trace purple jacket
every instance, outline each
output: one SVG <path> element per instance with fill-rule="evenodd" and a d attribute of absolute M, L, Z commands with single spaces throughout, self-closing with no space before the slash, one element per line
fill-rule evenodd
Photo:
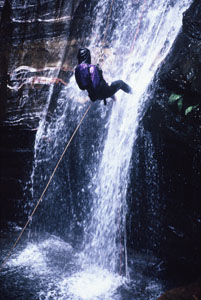
<path fill-rule="evenodd" d="M 97 66 L 85 63 L 82 63 L 78 65 L 75 70 L 75 77 L 78 85 L 81 90 L 96 89 L 100 83 L 101 77 L 103 76 L 100 76 L 100 70 Z"/>
<path fill-rule="evenodd" d="M 76 67 L 75 71 L 75 75 L 76 81 L 78 85 L 81 90 L 87 90 L 92 101 L 94 101 L 98 99 L 102 99 L 100 97 L 100 91 L 102 88 L 101 86 L 106 83 L 104 79 L 103 80 L 102 72 L 97 66 L 85 63 L 81 63 Z"/>

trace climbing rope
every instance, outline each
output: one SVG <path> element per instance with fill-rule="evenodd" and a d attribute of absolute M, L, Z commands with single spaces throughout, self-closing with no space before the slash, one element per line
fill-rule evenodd
<path fill-rule="evenodd" d="M 112 0 L 111 3 L 109 11 L 107 18 L 105 29 L 105 31 L 102 42 L 101 43 L 101 50 L 99 56 L 98 65 L 99 63 L 99 62 L 103 60 L 103 54 L 104 56 L 103 47 L 104 49 L 107 34 L 109 25 L 109 21 L 112 13 L 113 3 L 114 5 L 114 0 Z"/>
<path fill-rule="evenodd" d="M 138 34 L 140 30 L 140 26 L 142 21 L 142 19 L 145 9 L 147 1 L 145 0 L 144 1 L 141 13 L 139 19 L 136 31 L 135 32 L 134 38 L 130 49 L 130 54 L 133 52 L 135 44 Z"/>
<path fill-rule="evenodd" d="M 10 257 L 13 251 L 17 245 L 23 234 L 29 223 L 31 222 L 32 218 L 38 207 L 43 198 L 43 197 L 49 186 L 59 165 L 65 154 L 71 142 L 79 128 L 84 119 L 88 112 L 91 106 L 91 104 L 90 104 L 84 114 L 76 128 L 73 133 L 64 150 L 53 171 L 51 176 L 50 176 L 49 180 L 44 189 L 36 205 L 23 228 L 13 246 L 8 254 L 1 264 L 0 267 L 0 271 L 1 271 L 3 267 Z"/>
<path fill-rule="evenodd" d="M 119 275 L 121 275 L 122 271 L 122 265 L 123 255 L 123 251 L 124 251 L 125 269 L 125 274 L 127 278 L 129 276 L 127 268 L 127 259 L 126 240 L 126 227 L 125 229 L 126 224 L 125 222 L 123 233 L 124 231 L 124 247 L 122 244 L 122 236 L 121 223 L 120 216 L 121 212 L 119 209 L 119 238 L 120 248 L 119 259 L 120 263 L 119 268 Z M 138 35 L 142 21 L 143 15 L 146 7 L 147 1 L 148 0 L 144 0 L 141 13 L 138 20 L 137 26 L 133 40 L 131 46 L 130 51 L 130 55 L 131 55 L 134 49 L 136 40 L 137 40 Z"/>
<path fill-rule="evenodd" d="M 107 19 L 105 31 L 103 39 L 103 43 L 105 43 L 105 41 L 108 29 L 110 17 L 111 17 L 112 10 L 114 2 L 114 0 L 112 0 L 111 3 L 109 13 Z"/>

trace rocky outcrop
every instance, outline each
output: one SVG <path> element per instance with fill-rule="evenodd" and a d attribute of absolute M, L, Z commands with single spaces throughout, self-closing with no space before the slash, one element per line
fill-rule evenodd
<path fill-rule="evenodd" d="M 165 133 L 171 134 L 186 143 L 190 143 L 192 147 L 197 148 L 200 143 L 200 126 L 201 116 L 200 112 L 201 94 L 201 76 L 200 78 L 201 63 L 200 59 L 201 55 L 201 39 L 200 41 L 201 27 L 200 19 L 201 13 L 201 6 L 200 2 L 196 0 L 192 5 L 185 13 L 183 19 L 183 27 L 181 32 L 175 42 L 171 52 L 163 63 L 157 75 L 158 87 L 155 92 L 153 101 L 147 112 L 147 118 L 144 118 L 145 128 L 148 126 L 150 130 L 151 130 L 157 126 L 167 132 Z"/>
<path fill-rule="evenodd" d="M 77 50 L 75 40 L 69 40 L 69 35 L 73 22 L 74 14 L 81 1 L 69 1 L 65 3 L 58 1 L 39 2 L 38 5 L 28 5 L 22 6 L 20 1 L 14 1 L 5 0 L 1 8 L 0 37 L 2 46 L 0 50 L 0 72 L 1 82 L 0 89 L 3 96 L 4 106 L 1 106 L 1 120 L 3 120 L 3 125 L 14 126 L 24 126 L 28 128 L 36 128 L 44 107 L 47 101 L 48 91 L 51 86 L 66 85 L 74 67 L 71 54 Z M 68 53 L 68 55 L 63 54 Z"/>
<path fill-rule="evenodd" d="M 201 23 L 200 19 L 201 13 L 201 8 L 199 0 L 195 0 L 191 6 L 184 14 L 183 19 L 183 24 L 182 31 L 178 37 L 173 48 L 172 52 L 169 56 L 166 61 L 163 65 L 160 72 L 160 78 L 163 79 L 165 85 L 179 93 L 187 93 L 197 95 L 201 95 L 201 80 L 200 76 L 201 60 Z"/>
<path fill-rule="evenodd" d="M 184 14 L 182 29 L 176 40 L 170 53 L 160 67 L 156 75 L 153 86 L 150 88 L 153 95 L 146 108 L 140 124 L 133 165 L 131 186 L 139 186 L 136 190 L 132 188 L 130 192 L 131 205 L 134 212 L 132 228 L 135 228 L 131 234 L 138 248 L 148 248 L 163 260 L 160 268 L 162 274 L 171 278 L 175 285 L 179 277 L 181 282 L 196 279 L 200 274 L 201 265 L 200 261 L 201 243 L 200 239 L 201 229 L 200 201 L 201 191 L 200 183 L 201 179 L 200 167 L 201 157 L 201 107 L 200 103 L 201 95 L 201 63 L 200 59 L 201 55 L 201 5 L 200 1 L 195 0 L 192 5 Z M 138 211 L 144 211 L 143 220 L 139 220 Z M 144 197 L 150 199 L 148 204 L 141 201 Z M 139 199 L 136 204 L 132 199 Z M 147 180 L 151 174 L 152 181 Z M 146 187 L 143 181 L 147 182 Z M 150 214 L 152 217 L 150 222 Z"/>
<path fill-rule="evenodd" d="M 197 300 L 201 299 L 201 280 L 198 280 L 198 281 L 194 283 L 187 286 L 185 286 L 173 289 L 169 291 L 168 291 L 158 298 L 158 300 Z"/>
<path fill-rule="evenodd" d="M 81 1 L 43 1 L 22 5 L 21 1 L 14 1 L 6 0 L 0 2 L 0 39 L 1 43 L 0 54 L 0 95 L 1 99 L 0 114 L 0 118 L 1 144 L 0 149 L 1 163 L 0 186 L 2 196 L 0 218 L 2 228 L 7 224 L 7 220 L 24 222 L 26 215 L 24 208 L 26 200 L 31 198 L 31 181 L 30 177 L 32 169 L 32 164 L 34 152 L 34 145 L 36 130 L 44 108 L 47 103 L 49 89 L 53 87 L 53 95 L 59 92 L 63 86 L 67 84 L 72 72 L 73 65 L 69 54 L 77 50 L 75 40 L 69 40 L 69 34 L 71 25 L 75 26 L 73 19 L 75 13 L 80 5 Z M 69 53 L 64 58 L 62 53 Z"/>

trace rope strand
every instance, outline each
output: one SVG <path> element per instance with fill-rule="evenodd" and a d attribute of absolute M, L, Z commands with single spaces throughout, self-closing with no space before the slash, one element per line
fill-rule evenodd
<path fill-rule="evenodd" d="M 99 56 L 98 65 L 103 58 L 103 53 L 104 55 L 103 49 L 105 45 L 106 41 L 107 32 L 108 32 L 109 21 L 111 17 L 113 5 L 114 4 L 114 0 L 112 0 L 111 3 L 109 11 L 107 18 L 105 29 L 105 30 L 102 42 L 100 43 L 102 44 L 101 49 Z"/>
<path fill-rule="evenodd" d="M 40 203 L 52 180 L 57 169 L 67 150 L 71 142 L 79 128 L 84 119 L 88 112 L 92 104 L 90 104 L 84 114 L 76 128 L 73 133 L 64 150 L 53 171 L 51 176 L 50 176 L 49 180 L 44 189 L 37 203 L 27 221 L 19 235 L 13 246 L 8 254 L 1 264 L 0 267 L 0 272 L 3 268 L 3 267 L 10 257 L 13 251 L 17 245 L 23 234 L 28 225 L 31 221 L 33 216 L 37 209 Z"/>
<path fill-rule="evenodd" d="M 146 5 L 147 4 L 146 0 L 144 0 L 141 13 L 139 18 L 138 21 L 137 28 L 135 32 L 134 38 L 131 46 L 130 53 L 131 55 L 134 49 L 136 40 L 137 40 L 138 34 L 140 30 L 140 28 L 142 21 L 143 15 L 145 11 Z"/>

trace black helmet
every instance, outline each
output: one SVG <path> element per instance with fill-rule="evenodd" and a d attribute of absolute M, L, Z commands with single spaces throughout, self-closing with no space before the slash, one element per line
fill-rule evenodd
<path fill-rule="evenodd" d="M 86 63 L 90 64 L 91 62 L 91 57 L 89 49 L 85 48 L 80 48 L 82 49 L 79 49 L 77 57 L 78 61 L 78 64 L 82 63 Z"/>

